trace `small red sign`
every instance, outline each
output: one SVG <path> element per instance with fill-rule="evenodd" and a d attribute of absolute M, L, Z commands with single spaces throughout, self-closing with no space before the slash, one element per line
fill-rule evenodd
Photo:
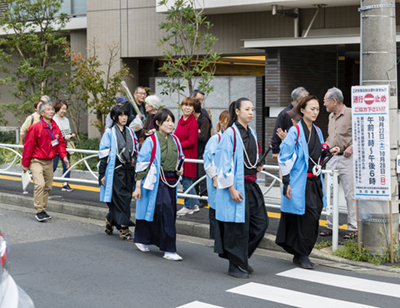
<path fill-rule="evenodd" d="M 367 105 L 373 104 L 371 103 L 374 103 L 374 96 L 371 94 L 367 94 L 366 96 L 365 94 L 364 101 Z"/>

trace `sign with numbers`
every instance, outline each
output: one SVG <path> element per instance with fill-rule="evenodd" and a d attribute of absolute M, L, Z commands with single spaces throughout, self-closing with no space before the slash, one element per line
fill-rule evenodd
<path fill-rule="evenodd" d="M 389 87 L 378 85 L 376 86 L 353 86 L 351 91 L 352 93 L 352 121 L 353 143 L 354 179 L 354 192 L 356 200 L 391 200 L 390 181 L 390 142 L 389 119 Z"/>

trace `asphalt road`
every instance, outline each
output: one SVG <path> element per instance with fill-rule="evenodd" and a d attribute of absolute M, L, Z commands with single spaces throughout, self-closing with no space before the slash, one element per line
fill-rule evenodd
<path fill-rule="evenodd" d="M 286 254 L 259 250 L 250 260 L 255 272 L 250 279 L 243 280 L 233 278 L 227 275 L 227 261 L 219 258 L 213 253 L 211 241 L 181 236 L 178 237 L 177 247 L 184 260 L 180 262 L 169 261 L 162 258 L 163 253 L 155 247 L 151 247 L 151 253 L 140 253 L 132 243 L 121 241 L 117 235 L 107 236 L 103 233 L 103 222 L 53 213 L 53 219 L 45 223 L 37 223 L 32 214 L 34 210 L 0 204 L 0 225 L 10 244 L 9 271 L 16 281 L 32 298 L 38 308 L 91 307 L 101 308 L 120 307 L 179 307 L 183 308 L 247 307 L 251 308 L 282 307 L 398 307 L 400 292 L 400 278 L 366 274 L 370 270 L 347 266 L 346 270 L 336 269 L 337 265 L 326 261 L 314 260 L 317 265 L 315 270 L 302 270 L 292 264 L 290 256 Z"/>

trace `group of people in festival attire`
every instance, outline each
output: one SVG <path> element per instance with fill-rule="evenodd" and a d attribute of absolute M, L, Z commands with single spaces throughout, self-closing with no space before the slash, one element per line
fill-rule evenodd
<path fill-rule="evenodd" d="M 248 278 L 254 271 L 248 261 L 264 236 L 269 223 L 262 193 L 257 183 L 257 173 L 264 168 L 256 133 L 249 125 L 254 116 L 254 105 L 248 98 L 241 98 L 231 103 L 229 109 L 221 112 L 216 129 L 218 133 L 211 137 L 212 124 L 207 112 L 200 106 L 205 93 L 197 91 L 182 101 L 182 116 L 175 127 L 175 117 L 171 111 L 161 106 L 161 100 L 155 95 L 147 96 L 144 87 L 137 87 L 134 98 L 137 109 L 124 97 L 119 97 L 107 118 L 107 128 L 101 140 L 99 152 L 99 172 L 100 200 L 107 203 L 109 210 L 105 222 L 105 234 L 112 235 L 115 227 L 119 232 L 121 239 L 133 242 L 141 252 L 150 252 L 149 245 L 157 245 L 164 254 L 164 258 L 175 261 L 183 260 L 176 250 L 176 217 L 200 211 L 197 199 L 185 200 L 185 206 L 177 212 L 177 185 L 181 181 L 185 190 L 192 186 L 192 179 L 202 175 L 194 163 L 184 163 L 185 158 L 203 158 L 208 195 L 210 226 L 210 238 L 215 240 L 214 251 L 229 261 L 228 274 L 238 278 Z M 308 269 L 315 267 L 309 257 L 318 236 L 320 215 L 326 201 L 321 171 L 324 159 L 328 156 L 344 153 L 333 162 L 351 161 L 352 148 L 351 133 L 345 134 L 335 127 L 348 127 L 352 124 L 348 109 L 343 103 L 343 95 L 338 88 L 329 89 L 324 98 L 324 105 L 331 114 L 329 121 L 329 136 L 326 145 L 321 131 L 314 123 L 320 111 L 320 104 L 317 98 L 301 87 L 294 90 L 292 106 L 281 112 L 277 119 L 276 132 L 280 142 L 272 142 L 273 153 L 278 160 L 282 177 L 281 217 L 275 242 L 293 256 L 293 263 Z M 65 116 L 68 106 L 67 102 L 60 100 L 53 107 L 46 96 L 35 105 L 37 112 L 26 119 L 27 133 L 25 139 L 22 163 L 24 172 L 31 171 L 35 183 L 34 202 L 37 221 L 42 222 L 51 218 L 46 212 L 48 196 L 51 189 L 53 170 L 61 157 L 65 173 L 69 172 L 69 157 L 66 151 L 66 141 L 74 137 Z M 131 202 L 133 190 L 136 201 L 136 226 L 134 235 L 129 229 L 134 223 L 131 218 Z M 349 236 L 354 236 L 352 212 L 352 203 L 348 201 L 349 213 Z M 329 228 L 319 234 L 324 237 L 332 232 Z M 66 181 L 62 189 L 72 191 Z M 350 164 L 348 172 L 347 176 L 351 175 Z"/>
<path fill-rule="evenodd" d="M 126 106 L 114 106 L 110 113 L 111 124 L 102 137 L 99 153 L 100 160 L 99 171 L 100 199 L 108 204 L 109 212 L 106 218 L 105 234 L 111 235 L 115 226 L 121 233 L 121 238 L 135 243 L 140 252 L 150 252 L 149 246 L 154 245 L 164 252 L 164 258 L 176 261 L 182 260 L 176 248 L 177 186 L 180 180 L 186 189 L 192 182 L 185 183 L 187 176 L 192 177 L 196 171 L 195 164 L 183 163 L 188 148 L 192 149 L 198 138 L 199 128 L 193 116 L 195 107 L 192 96 L 182 100 L 182 114 L 174 135 L 175 117 L 169 109 L 162 108 L 152 113 L 151 118 L 140 134 L 144 139 L 139 150 L 139 134 L 131 129 L 128 122 L 132 115 Z M 229 110 L 221 112 L 216 130 L 219 132 L 210 138 L 204 148 L 204 169 L 207 176 L 207 185 L 210 221 L 210 237 L 215 240 L 214 251 L 229 261 L 228 274 L 238 278 L 248 278 L 255 270 L 249 265 L 249 259 L 263 238 L 269 223 L 262 192 L 257 183 L 257 173 L 263 169 L 264 162 L 260 160 L 261 149 L 258 144 L 256 133 L 249 125 L 255 114 L 253 102 L 246 98 L 240 98 L 230 104 Z M 304 268 L 314 268 L 308 257 L 317 239 L 320 214 L 326 203 L 321 172 L 321 162 L 329 155 L 336 155 L 339 151 L 338 147 L 329 148 L 325 143 L 320 129 L 313 124 L 319 114 L 320 106 L 318 99 L 312 95 L 304 95 L 291 111 L 291 117 L 300 121 L 283 134 L 278 160 L 283 180 L 283 186 L 281 210 L 282 214 L 275 242 L 293 256 L 293 262 Z M 128 227 L 135 225 L 131 218 L 130 206 L 133 190 L 136 201 L 136 226 L 133 235 Z M 198 209 L 191 199 L 186 207 L 193 212 Z"/>

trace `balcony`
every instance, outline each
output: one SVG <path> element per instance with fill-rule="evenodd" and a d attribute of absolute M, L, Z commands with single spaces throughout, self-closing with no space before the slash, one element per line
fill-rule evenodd
<path fill-rule="evenodd" d="M 278 5 L 279 8 L 283 7 L 284 9 L 305 8 L 313 8 L 315 5 L 323 3 L 329 7 L 334 7 L 358 5 L 360 4 L 360 0 L 204 0 L 205 13 L 209 15 L 213 14 L 241 13 L 248 12 L 272 11 L 272 5 Z M 156 11 L 158 13 L 166 13 L 167 9 L 165 6 L 161 7 L 157 5 L 160 0 L 152 0 L 155 1 L 157 6 Z M 168 0 L 169 7 L 173 4 L 175 0 Z M 195 3 L 202 5 L 204 1 L 200 0 Z"/>

